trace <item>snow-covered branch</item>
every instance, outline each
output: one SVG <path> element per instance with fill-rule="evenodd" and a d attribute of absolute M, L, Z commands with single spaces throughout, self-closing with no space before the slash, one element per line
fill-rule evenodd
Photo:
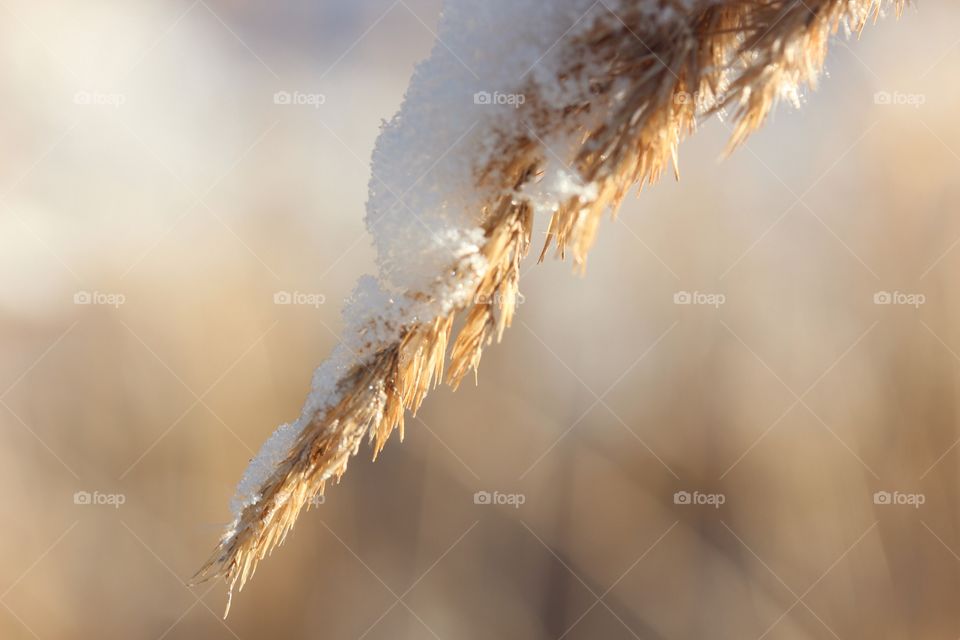
<path fill-rule="evenodd" d="M 733 146 L 761 125 L 778 100 L 814 83 L 823 65 L 829 37 L 840 25 L 856 33 L 885 6 L 901 10 L 903 0 L 614 0 L 447 0 L 433 52 L 416 70 L 400 112 L 383 129 L 374 152 L 366 222 L 377 248 L 379 275 L 362 278 L 345 310 L 345 340 L 315 373 L 311 391 L 299 419 L 277 430 L 250 464 L 232 503 L 234 519 L 200 577 L 224 576 L 231 587 L 244 584 L 261 558 L 284 539 L 300 512 L 331 478 L 338 480 L 366 437 L 378 453 L 395 427 L 402 433 L 404 412 L 417 409 L 430 389 L 441 380 L 451 339 L 448 381 L 455 386 L 479 363 L 483 349 L 509 326 L 515 310 L 520 260 L 527 254 L 534 217 L 550 218 L 547 246 L 583 265 L 602 215 L 613 210 L 632 185 L 655 181 L 667 168 L 677 169 L 677 146 L 703 116 L 724 111 L 734 120 Z M 460 333 L 451 335 L 456 316 L 466 318 Z"/>

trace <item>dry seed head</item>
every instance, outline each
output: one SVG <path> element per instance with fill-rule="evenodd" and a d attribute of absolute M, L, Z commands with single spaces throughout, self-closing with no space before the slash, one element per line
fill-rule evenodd
<path fill-rule="evenodd" d="M 534 210 L 516 195 L 542 175 L 551 151 L 542 141 L 563 134 L 579 140 L 579 150 L 569 168 L 591 191 L 565 199 L 552 214 L 541 260 L 553 244 L 562 258 L 569 250 L 577 267 L 583 268 L 603 214 L 615 210 L 632 185 L 654 183 L 668 168 L 677 173 L 678 143 L 695 129 L 698 118 L 725 110 L 731 112 L 735 128 L 729 145 L 731 150 L 762 125 L 783 93 L 814 84 L 823 65 L 829 38 L 841 25 L 857 33 L 887 5 L 901 13 L 905 0 L 708 0 L 690 2 L 637 0 L 616 14 L 592 21 L 590 28 L 564 44 L 567 63 L 556 70 L 558 83 L 579 80 L 590 91 L 571 104 L 547 104 L 535 82 L 525 87 L 526 103 L 515 111 L 523 126 L 485 131 L 501 151 L 474 175 L 477 193 L 493 194 L 483 206 L 483 240 L 475 256 L 466 256 L 437 278 L 438 288 L 465 287 L 473 294 L 430 321 L 413 321 L 402 327 L 398 338 L 348 369 L 338 380 L 334 403 L 314 412 L 286 455 L 260 487 L 255 500 L 245 506 L 195 579 L 224 578 L 231 592 L 250 578 L 261 559 L 284 540 L 302 509 L 325 490 L 328 479 L 339 480 L 365 437 L 372 442 L 375 457 L 396 428 L 403 437 L 404 411 L 417 411 L 429 391 L 443 378 L 445 357 L 456 316 L 464 315 L 464 325 L 452 342 L 447 382 L 455 388 L 479 364 L 483 350 L 509 326 L 516 310 L 520 263 L 530 247 Z M 651 3 L 673 17 L 668 20 L 649 20 Z M 430 290 L 409 294 L 412 299 L 432 300 L 441 294 Z M 486 266 L 477 279 L 474 257 Z M 707 108 L 692 95 L 709 96 Z"/>

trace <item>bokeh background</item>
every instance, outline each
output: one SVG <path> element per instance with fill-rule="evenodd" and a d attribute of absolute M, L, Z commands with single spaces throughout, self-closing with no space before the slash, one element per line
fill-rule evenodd
<path fill-rule="evenodd" d="M 957 126 L 960 8 L 932 1 L 834 47 L 822 85 L 800 112 L 785 106 L 747 146 L 720 164 L 727 125 L 712 120 L 682 149 L 682 182 L 666 181 L 626 204 L 618 221 L 606 222 L 584 278 L 558 262 L 525 266 L 521 315 L 501 346 L 487 351 L 477 387 L 438 391 L 375 465 L 365 451 L 235 600 L 225 623 L 223 584 L 186 585 L 228 520 L 228 499 L 248 460 L 275 426 L 297 415 L 315 367 L 338 340 L 340 302 L 375 259 L 362 222 L 370 155 L 380 122 L 397 110 L 413 66 L 431 50 L 440 0 L 44 2 L 4 0 L 0 4 L 0 265 L 0 529 L 0 638 L 144 638 L 553 638 L 957 638 L 960 634 L 960 446 L 960 130 Z M 277 292 L 297 293 L 316 304 L 275 304 Z M 284 90 L 307 104 L 275 104 L 274 94 Z M 476 492 L 497 492 L 494 504 L 476 504 Z"/>

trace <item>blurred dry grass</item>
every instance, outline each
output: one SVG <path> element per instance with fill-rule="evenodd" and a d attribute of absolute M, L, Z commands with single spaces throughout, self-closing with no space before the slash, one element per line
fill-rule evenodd
<path fill-rule="evenodd" d="M 960 635 L 960 524 L 957 511 L 960 221 L 957 7 L 930 3 L 835 50 L 822 88 L 799 113 L 783 108 L 773 123 L 728 162 L 716 163 L 726 130 L 713 121 L 684 149 L 682 182 L 653 188 L 604 228 L 584 279 L 571 277 L 566 264 L 527 265 L 520 322 L 486 358 L 479 387 L 433 395 L 402 446 L 393 441 L 375 466 L 362 458 L 237 599 L 227 624 L 218 621 L 224 595 L 218 584 L 190 591 L 183 583 L 214 545 L 235 480 L 264 437 L 299 410 L 313 368 L 337 339 L 339 301 L 373 262 L 362 224 L 369 156 L 379 121 L 396 110 L 412 66 L 430 47 L 438 2 L 369 2 L 261 7 L 252 3 L 4 3 L 0 169 L 2 268 L 0 283 L 0 479 L 4 543 L 0 549 L 0 635 L 5 638 L 168 637 L 490 638 L 954 638 Z M 321 109 L 273 105 L 278 90 L 324 93 Z M 723 292 L 722 308 L 673 305 L 676 291 Z M 319 308 L 273 304 L 279 290 L 322 293 L 328 302 Z M 922 308 L 874 305 L 877 291 L 923 293 Z M 676 491 L 724 494 L 721 509 L 673 504 Z M 76 291 L 120 293 L 127 299 L 120 308 L 72 303 Z M 879 490 L 924 494 L 921 508 L 873 504 Z M 475 505 L 474 492 L 523 493 L 523 507 Z M 877 91 L 923 94 L 923 107 L 875 105 Z M 77 490 L 124 495 L 122 507 L 73 504 Z M 76 92 L 124 96 L 121 107 L 75 104 Z"/>

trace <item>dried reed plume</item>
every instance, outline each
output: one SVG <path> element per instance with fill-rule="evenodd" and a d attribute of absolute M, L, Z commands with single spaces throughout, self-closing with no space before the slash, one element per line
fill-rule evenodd
<path fill-rule="evenodd" d="M 484 242 L 478 250 L 488 265 L 479 279 L 472 278 L 467 257 L 455 264 L 438 280 L 448 285 L 459 280 L 474 291 L 470 301 L 429 322 L 414 322 L 402 328 L 401 338 L 362 361 L 339 379 L 335 403 L 314 415 L 283 460 L 259 489 L 259 499 L 245 506 L 196 579 L 225 578 L 230 592 L 246 583 L 263 557 L 284 540 L 303 508 L 324 491 L 328 479 L 340 479 L 364 438 L 372 441 L 375 458 L 395 428 L 403 438 L 404 412 L 416 412 L 430 389 L 442 381 L 448 344 L 453 337 L 447 381 L 455 388 L 479 364 L 484 347 L 502 336 L 514 316 L 519 284 L 519 264 L 530 246 L 533 208 L 514 196 L 523 186 L 536 182 L 549 158 L 542 139 L 559 132 L 576 137 L 580 149 L 571 168 L 585 184 L 593 185 L 592 197 L 572 196 L 553 213 L 541 259 L 553 247 L 562 258 L 568 251 L 579 268 L 583 267 L 603 214 L 615 211 L 632 185 L 655 182 L 671 165 L 676 172 L 678 143 L 696 128 L 697 119 L 726 110 L 734 122 L 731 150 L 761 126 L 782 94 L 815 83 L 824 63 L 829 38 L 842 26 L 857 33 L 887 5 L 900 14 L 906 0 L 718 0 L 698 2 L 636 0 L 617 14 L 598 20 L 563 43 L 569 63 L 558 70 L 558 81 L 576 79 L 590 88 L 581 101 L 568 104 L 546 104 L 535 85 L 524 87 L 527 100 L 516 116 L 525 120 L 528 132 L 517 134 L 517 128 L 485 132 L 498 141 L 498 158 L 474 177 L 477 191 L 492 194 L 483 211 Z M 668 20 L 650 20 L 651 5 L 671 16 Z M 451 335 L 455 317 L 465 315 L 465 325 L 455 337 Z M 424 290 L 411 296 L 428 299 L 437 293 Z"/>

